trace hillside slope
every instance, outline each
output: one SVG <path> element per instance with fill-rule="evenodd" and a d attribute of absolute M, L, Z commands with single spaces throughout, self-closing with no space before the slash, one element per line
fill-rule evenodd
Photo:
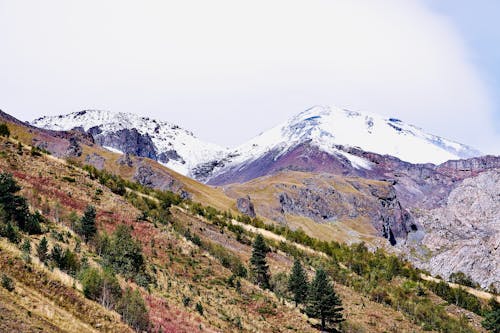
<path fill-rule="evenodd" d="M 359 246 L 351 248 L 335 243 L 324 244 L 310 239 L 310 244 L 334 251 L 330 256 L 306 255 L 286 242 L 277 243 L 268 238 L 272 251 L 268 256 L 273 282 L 273 291 L 263 290 L 252 283 L 251 275 L 245 278 L 241 272 L 241 265 L 247 269 L 254 233 L 229 226 L 227 214 L 182 198 L 171 209 L 163 204 L 170 198 L 168 194 L 110 177 L 104 170 L 99 172 L 81 168 L 73 161 L 67 162 L 31 148 L 34 130 L 11 123 L 12 132 L 24 142 L 21 148 L 15 140 L 0 139 L 1 148 L 0 171 L 12 173 L 22 188 L 21 194 L 27 199 L 32 210 L 40 211 L 49 221 L 43 223 L 43 235 L 48 238 L 50 247 L 57 245 L 73 251 L 80 237 L 74 231 L 74 214 L 79 217 L 89 204 L 95 205 L 97 213 L 97 226 L 100 233 L 108 232 L 112 240 L 120 225 L 126 225 L 140 245 L 146 262 L 144 269 L 153 281 L 144 289 L 136 284 L 145 282 L 118 273 L 122 287 L 132 287 L 139 290 L 146 303 L 152 331 L 175 332 L 191 332 L 199 330 L 210 332 L 254 331 L 265 332 L 313 332 L 316 321 L 308 318 L 286 300 L 290 297 L 283 290 L 282 273 L 288 273 L 294 256 L 303 259 L 309 273 L 322 266 L 327 268 L 345 305 L 345 332 L 367 331 L 382 332 L 390 330 L 402 332 L 421 332 L 425 323 L 426 330 L 457 327 L 461 325 L 464 332 L 482 331 L 474 323 L 481 319 L 466 311 L 469 319 L 456 315 L 452 307 L 440 306 L 445 302 L 419 281 L 410 279 L 410 266 L 382 253 L 372 254 Z M 105 260 L 94 245 L 83 241 L 77 256 L 80 260 L 87 258 L 92 265 L 101 265 Z M 433 315 L 418 317 L 414 311 L 416 306 L 408 307 L 408 300 L 418 305 L 419 310 Z M 34 245 L 39 245 L 41 237 L 22 234 Z M 26 325 L 37 325 L 35 320 L 20 316 Z M 358 269 L 359 263 L 373 261 L 373 265 Z M 398 268 L 389 275 L 385 273 L 391 264 Z M 7 272 L 19 282 L 20 290 L 24 288 L 14 272 Z M 120 191 L 119 184 L 126 184 L 127 191 Z M 425 288 L 424 296 L 418 293 L 418 288 Z M 70 276 L 64 272 L 60 274 L 71 281 Z M 373 284 L 369 276 L 380 280 Z M 59 307 L 52 304 L 50 310 L 55 311 Z M 55 321 L 52 326 L 61 328 Z M 339 266 L 337 260 L 346 263 Z M 105 331 L 101 326 L 95 330 Z M 31 277 L 29 269 L 25 275 Z"/>

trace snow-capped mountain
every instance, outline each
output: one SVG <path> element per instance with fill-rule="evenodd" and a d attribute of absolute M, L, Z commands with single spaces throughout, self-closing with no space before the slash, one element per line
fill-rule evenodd
<path fill-rule="evenodd" d="M 338 108 L 333 108 L 326 106 L 315 106 L 295 116 L 285 123 L 277 126 L 265 132 L 236 149 L 236 153 L 242 153 L 240 159 L 258 155 L 279 146 L 284 150 L 306 140 L 311 140 L 313 144 L 327 152 L 332 152 L 333 145 L 340 145 L 358 147 L 363 150 L 384 155 L 390 155 L 411 163 L 428 163 L 439 164 L 451 159 L 456 159 L 473 157 L 481 154 L 481 153 L 465 145 L 425 133 L 422 129 L 405 123 L 400 120 L 393 118 L 386 119 L 380 116 L 371 114 L 363 114 Z"/>
<path fill-rule="evenodd" d="M 426 133 L 421 129 L 394 118 L 387 119 L 378 115 L 361 113 L 325 106 L 316 106 L 298 114 L 287 121 L 261 134 L 253 139 L 230 151 L 225 158 L 202 165 L 193 171 L 196 177 L 206 180 L 220 175 L 232 170 L 233 174 L 237 170 L 242 170 L 249 165 L 265 156 L 277 161 L 300 145 L 306 143 L 320 151 L 343 159 L 347 159 L 354 169 L 371 169 L 372 163 L 365 159 L 349 153 L 344 149 L 338 149 L 339 145 L 358 148 L 364 151 L 393 156 L 410 163 L 428 163 L 439 164 L 452 159 L 468 158 L 481 155 L 480 152 L 462 144 Z"/>
<path fill-rule="evenodd" d="M 133 153 L 139 156 L 148 157 L 156 160 L 181 174 L 188 175 L 191 169 L 200 163 L 219 157 L 225 149 L 216 145 L 202 141 L 188 131 L 168 122 L 156 120 L 129 113 L 117 113 L 99 110 L 86 110 L 65 115 L 40 117 L 30 123 L 35 126 L 47 129 L 58 130 L 69 130 L 77 128 L 90 132 L 97 143 L 112 151 L 124 153 Z"/>
<path fill-rule="evenodd" d="M 459 143 L 426 133 L 421 129 L 394 118 L 386 118 L 372 114 L 365 114 L 327 106 L 315 106 L 294 116 L 287 121 L 259 135 L 253 139 L 233 149 L 227 149 L 200 140 L 190 132 L 170 123 L 128 113 L 115 113 L 107 111 L 89 110 L 72 113 L 65 115 L 41 117 L 31 122 L 32 125 L 53 130 L 68 130 L 76 128 L 89 132 L 97 143 L 110 150 L 128 153 L 151 158 L 182 174 L 187 175 L 201 181 L 221 184 L 233 181 L 244 181 L 278 170 L 292 167 L 300 170 L 345 171 L 346 165 L 358 174 L 373 168 L 373 162 L 349 151 L 350 147 L 382 155 L 389 155 L 411 163 L 428 163 L 439 164 L 448 160 L 467 158 L 482 155 L 478 151 Z M 314 161 L 322 166 L 309 167 Z"/>

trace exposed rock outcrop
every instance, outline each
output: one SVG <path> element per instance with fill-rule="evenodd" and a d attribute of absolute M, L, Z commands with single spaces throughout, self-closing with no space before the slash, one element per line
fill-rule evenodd
<path fill-rule="evenodd" d="M 69 146 L 67 150 L 67 155 L 71 157 L 78 157 L 82 155 L 82 148 L 79 143 L 77 139 L 74 137 L 70 137 L 69 142 Z"/>
<path fill-rule="evenodd" d="M 153 169 L 147 162 L 141 161 L 141 165 L 138 165 L 135 173 L 133 179 L 142 185 L 149 187 L 163 190 L 167 190 L 178 194 L 182 197 L 186 199 L 190 197 L 189 193 L 185 191 L 182 183 L 178 181 L 165 171 L 160 169 Z"/>
<path fill-rule="evenodd" d="M 318 223 L 333 223 L 337 221 L 357 219 L 357 218 L 368 219 L 381 236 L 387 239 L 391 245 L 395 245 L 399 242 L 405 242 L 408 234 L 419 229 L 409 212 L 403 208 L 397 197 L 395 190 L 391 182 L 368 182 L 360 178 L 349 178 L 346 184 L 336 183 L 331 176 L 322 174 L 305 180 L 303 186 L 289 186 L 285 184 L 279 185 L 282 190 L 277 196 L 282 214 L 292 214 L 307 217 Z M 334 187 L 338 186 L 340 190 Z"/>
<path fill-rule="evenodd" d="M 104 157 L 98 154 L 94 153 L 90 154 L 92 155 L 86 155 L 85 158 L 85 164 L 91 165 L 100 170 L 104 169 L 105 164 L 105 160 L 106 161 Z"/>
<path fill-rule="evenodd" d="M 417 218 L 425 231 L 425 235 L 421 241 L 411 244 L 407 252 L 410 259 L 420 267 L 447 278 L 451 273 L 461 271 L 468 275 L 483 287 L 487 287 L 493 284 L 496 288 L 500 288 L 500 170 L 497 169 L 482 173 L 475 177 L 464 180 L 461 184 L 450 193 L 445 206 L 420 213 Z"/>
<path fill-rule="evenodd" d="M 123 129 L 104 135 L 98 127 L 93 127 L 88 131 L 94 138 L 94 139 L 99 145 L 111 147 L 119 150 L 126 154 L 132 154 L 137 156 L 150 158 L 156 160 L 157 158 L 157 154 L 156 149 L 149 135 L 147 134 L 143 135 L 138 132 L 135 128 L 131 129 Z"/>
<path fill-rule="evenodd" d="M 117 161 L 117 165 L 118 164 L 122 166 L 132 167 L 134 164 L 130 154 L 126 153 L 127 154 L 123 154 Z"/>
<path fill-rule="evenodd" d="M 254 206 L 249 195 L 245 197 L 241 197 L 237 199 L 237 209 L 243 214 L 253 218 L 256 217 L 256 212 L 255 214 Z"/>

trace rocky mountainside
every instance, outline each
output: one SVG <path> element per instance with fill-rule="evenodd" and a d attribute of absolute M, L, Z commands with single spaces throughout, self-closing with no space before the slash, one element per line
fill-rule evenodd
<path fill-rule="evenodd" d="M 238 200 L 225 199 L 220 191 L 173 172 L 150 159 L 114 153 L 78 137 L 78 132 L 56 133 L 31 127 L 0 114 L 0 124 L 6 121 L 11 137 L 0 137 L 0 172 L 11 174 L 21 188 L 18 194 L 25 199 L 33 216 L 40 225 L 40 230 L 28 232 L 20 217 L 9 221 L 0 216 L 0 270 L 3 276 L 0 291 L 0 331 L 53 332 L 126 332 L 131 330 L 157 332 L 317 332 L 317 319 L 309 318 L 292 303 L 287 288 L 287 277 L 295 258 L 300 258 L 310 279 L 319 267 L 326 269 L 344 306 L 344 331 L 405 332 L 442 331 L 485 332 L 480 326 L 481 317 L 463 308 L 444 306 L 444 300 L 433 293 L 435 285 L 418 280 L 418 274 L 410 265 L 381 251 L 375 254 L 358 245 L 348 246 L 333 242 L 325 243 L 288 229 L 253 227 L 250 223 L 258 225 L 259 219 L 234 221 L 236 206 L 250 214 L 259 212 L 248 197 Z M 384 203 L 373 213 L 393 214 L 395 227 L 400 212 L 389 182 L 336 178 L 315 179 L 308 173 L 301 186 L 303 195 L 295 196 L 292 185 L 280 191 L 289 195 L 280 202 L 285 214 L 309 214 L 306 201 L 318 199 L 311 191 L 323 181 L 334 183 L 341 199 L 354 189 L 367 199 L 374 192 L 372 201 L 365 207 L 371 211 L 379 198 Z M 266 257 L 271 277 L 271 290 L 264 290 L 255 284 L 251 274 L 252 241 L 257 233 L 263 234 L 271 250 Z M 95 242 L 86 240 L 79 225 L 89 204 L 95 207 L 95 226 L 98 231 Z M 326 222 L 336 214 L 364 214 L 362 201 L 357 203 L 358 209 L 328 207 L 319 201 L 311 216 L 326 214 Z M 182 186 L 193 198 L 188 200 L 149 188 L 161 188 L 168 183 Z M 22 243 L 17 244 L 13 233 L 2 233 L 8 223 L 16 223 L 14 230 Z M 40 250 L 43 237 L 48 240 L 48 252 Z M 100 163 L 100 172 L 83 164 Z M 33 144 L 45 145 L 46 150 L 37 150 Z M 337 196 L 332 191 L 323 193 L 332 199 Z M 3 190 L 16 191 L 13 186 L 2 186 Z M 144 187 L 119 177 L 140 182 Z M 203 206 L 196 198 L 205 199 Z M 94 283 L 101 287 L 89 289 Z M 133 297 L 128 288 L 136 290 Z M 456 313 L 466 315 L 459 319 Z"/>
<path fill-rule="evenodd" d="M 112 150 L 153 159 L 180 173 L 211 184 L 224 184 L 245 181 L 285 168 L 293 168 L 304 171 L 320 169 L 350 169 L 350 173 L 362 174 L 371 170 L 374 166 L 370 161 L 350 153 L 349 149 L 354 148 L 381 155 L 389 155 L 411 163 L 430 163 L 439 164 L 451 159 L 468 158 L 481 155 L 481 153 L 467 146 L 433 135 L 428 134 L 416 127 L 394 118 L 386 119 L 380 116 L 324 106 L 316 106 L 298 114 L 287 121 L 261 134 L 255 138 L 234 149 L 224 149 L 218 146 L 201 141 L 190 132 L 170 123 L 130 114 L 95 110 L 87 110 L 64 115 L 39 118 L 31 122 L 32 125 L 53 130 L 65 130 L 78 129 L 91 135 L 98 144 Z"/>
<path fill-rule="evenodd" d="M 461 209 L 466 217 L 468 206 L 457 207 L 456 192 L 469 182 L 473 182 L 484 173 L 493 174 L 500 169 L 500 156 L 478 156 L 479 152 L 471 148 L 424 132 L 399 120 L 326 107 L 313 107 L 235 149 L 226 151 L 212 147 L 189 162 L 167 161 L 183 173 L 213 185 L 224 185 L 225 194 L 232 198 L 241 213 L 251 216 L 260 216 L 276 223 L 306 230 L 319 238 L 341 240 L 347 242 L 362 240 L 379 247 L 382 238 L 399 250 L 409 255 L 410 260 L 434 273 L 446 277 L 459 270 L 471 276 L 483 285 L 499 282 L 498 268 L 488 263 L 498 247 L 488 219 L 476 218 L 471 231 L 460 227 L 459 218 L 449 219 L 450 213 Z M 112 115 L 93 111 L 62 116 L 62 125 L 57 125 L 57 118 L 41 118 L 32 123 L 48 128 L 62 127 L 72 129 L 83 125 L 84 135 L 90 135 L 97 143 L 132 154 L 161 160 L 158 147 L 165 143 L 161 138 L 164 132 L 150 128 L 155 121 L 122 114 L 111 119 Z M 130 160 L 129 166 L 136 169 L 133 179 L 144 185 L 173 190 L 185 197 L 191 196 L 183 184 L 160 170 L 155 171 L 147 161 L 133 162 L 131 158 L 123 155 Z M 470 216 L 487 216 L 489 206 L 476 205 Z M 174 147 L 183 147 L 181 136 L 170 132 Z M 466 255 L 474 258 L 485 257 L 482 265 L 460 258 Z M 470 194 L 482 198 L 478 193 L 485 190 L 486 184 L 478 182 L 476 192 Z M 472 242 L 482 242 L 472 252 Z M 197 150 L 196 145 L 183 145 Z M 93 163 L 93 157 L 85 162 Z"/>
<path fill-rule="evenodd" d="M 32 125 L 46 129 L 62 131 L 76 129 L 90 134 L 98 144 L 110 150 L 125 153 L 133 154 L 140 157 L 146 157 L 158 161 L 173 170 L 185 175 L 189 173 L 192 168 L 201 163 L 221 155 L 224 149 L 214 144 L 203 142 L 190 132 L 170 123 L 128 113 L 117 113 L 99 110 L 86 110 L 65 115 L 41 117 L 31 122 Z"/>
<path fill-rule="evenodd" d="M 451 273 L 461 271 L 486 288 L 492 285 L 500 290 L 500 169 L 495 169 L 465 180 L 451 192 L 444 206 L 415 214 L 417 222 L 425 229 L 425 235 L 420 241 L 408 242 L 408 252 L 412 262 L 436 275 L 440 275 L 448 279 Z"/>
<path fill-rule="evenodd" d="M 348 168 L 351 172 L 360 173 L 368 172 L 375 166 L 370 161 L 350 153 L 350 147 L 381 155 L 389 155 L 411 163 L 428 163 L 439 164 L 451 159 L 471 158 L 482 154 L 473 148 L 425 132 L 421 129 L 394 118 L 386 119 L 380 116 L 324 106 L 317 106 L 298 114 L 287 121 L 263 133 L 246 143 L 230 151 L 222 158 L 205 163 L 194 169 L 192 173 L 195 178 L 214 184 L 225 184 L 244 181 L 284 168 L 293 168 L 305 171 Z M 338 149 L 341 145 L 345 149 Z"/>

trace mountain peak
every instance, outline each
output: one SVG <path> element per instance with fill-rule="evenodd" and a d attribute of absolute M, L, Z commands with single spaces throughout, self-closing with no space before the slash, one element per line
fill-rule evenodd
<path fill-rule="evenodd" d="M 357 112 L 335 107 L 317 105 L 293 116 L 285 123 L 279 126 L 282 136 L 282 141 L 291 142 L 310 140 L 322 149 L 327 151 L 336 145 L 340 145 L 358 147 L 366 151 L 395 156 L 405 161 L 413 163 L 430 163 L 439 164 L 451 159 L 468 158 L 481 155 L 479 151 L 465 145 L 427 133 L 421 129 L 396 118 L 385 118 L 379 115 Z"/>
<path fill-rule="evenodd" d="M 113 151 L 130 152 L 145 157 L 156 159 L 168 167 L 182 174 L 187 174 L 195 165 L 220 155 L 224 149 L 214 144 L 204 142 L 196 137 L 193 133 L 169 122 L 141 116 L 131 113 L 116 112 L 101 110 L 84 110 L 63 115 L 41 117 L 31 122 L 32 125 L 43 128 L 55 130 L 68 130 L 79 127 L 91 132 L 97 142 L 106 148 Z"/>

